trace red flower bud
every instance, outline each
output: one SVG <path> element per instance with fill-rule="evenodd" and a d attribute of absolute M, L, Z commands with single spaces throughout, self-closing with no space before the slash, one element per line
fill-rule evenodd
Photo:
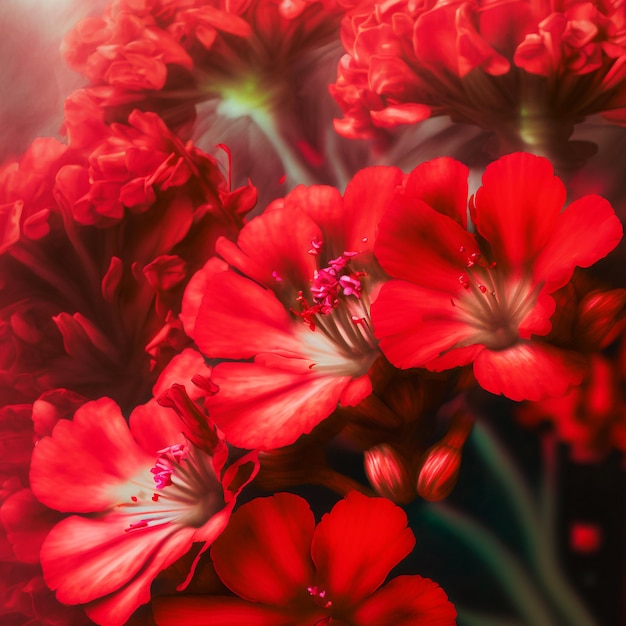
<path fill-rule="evenodd" d="M 411 474 L 404 459 L 389 444 L 381 444 L 366 451 L 364 455 L 365 471 L 371 485 L 378 494 L 397 503 L 408 503 L 415 498 L 415 491 Z"/>
<path fill-rule="evenodd" d="M 447 497 L 451 492 L 456 484 L 459 473 L 462 455 L 462 447 L 470 433 L 473 421 L 470 417 L 464 414 L 459 414 L 455 418 L 447 434 L 436 444 L 425 453 L 424 461 L 417 480 L 417 492 L 424 499 L 430 501 L 438 501 Z"/>

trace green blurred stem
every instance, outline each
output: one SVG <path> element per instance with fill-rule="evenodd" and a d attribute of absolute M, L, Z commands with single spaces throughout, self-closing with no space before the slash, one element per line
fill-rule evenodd
<path fill-rule="evenodd" d="M 489 532 L 476 522 L 464 514 L 445 504 L 437 504 L 426 507 L 426 516 L 430 516 L 435 522 L 452 533 L 480 556 L 493 572 L 495 577 L 506 591 L 509 598 L 528 626 L 557 626 L 545 602 L 528 577 L 526 572 L 514 555 Z"/>
<path fill-rule="evenodd" d="M 316 183 L 315 177 L 311 173 L 300 154 L 284 137 L 275 115 L 266 110 L 258 108 L 253 108 L 248 112 L 251 118 L 264 134 L 278 155 L 282 162 L 289 186 L 293 187 L 298 184 L 312 185 Z"/>
<path fill-rule="evenodd" d="M 500 483 L 509 498 L 524 534 L 532 566 L 538 578 L 569 626 L 596 626 L 595 620 L 570 586 L 559 567 L 553 544 L 550 540 L 550 530 L 542 525 L 535 502 L 526 482 L 506 451 L 487 425 L 477 420 L 470 439 L 477 449 L 486 465 L 491 469 L 493 475 Z M 554 490 L 552 485 L 548 491 Z"/>
<path fill-rule="evenodd" d="M 472 611 L 457 605 L 457 609 L 458 613 L 460 626 L 525 626 L 519 620 L 502 617 L 495 617 L 487 613 Z"/>

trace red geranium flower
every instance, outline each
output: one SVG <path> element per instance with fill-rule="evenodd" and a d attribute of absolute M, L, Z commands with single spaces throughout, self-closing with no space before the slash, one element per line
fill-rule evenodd
<path fill-rule="evenodd" d="M 84 604 L 85 611 L 97 624 L 122 625 L 140 605 L 150 601 L 150 584 L 158 574 L 188 552 L 195 541 L 205 543 L 202 553 L 226 526 L 240 491 L 254 476 L 259 466 L 254 452 L 242 457 L 225 469 L 228 455 L 227 445 L 213 432 L 201 442 L 170 409 L 160 407 L 154 400 L 136 409 L 130 417 L 130 429 L 116 404 L 106 397 L 86 404 L 77 410 L 72 421 L 60 420 L 50 436 L 41 440 L 34 450 L 30 475 L 32 492 L 44 505 L 68 515 L 51 530 L 42 545 L 40 558 L 45 580 L 62 604 Z M 180 370 L 188 374 L 205 368 L 199 354 L 188 351 L 176 358 L 157 384 L 156 394 L 169 385 Z"/>
<path fill-rule="evenodd" d="M 233 360 L 215 366 L 211 379 L 220 391 L 205 400 L 214 421 L 225 433 L 228 441 L 240 447 L 270 449 L 290 444 L 332 413 L 338 404 L 355 405 L 372 391 L 368 370 L 380 354 L 370 325 L 369 306 L 383 276 L 371 252 L 376 225 L 402 175 L 399 169 L 379 167 L 360 171 L 349 184 L 343 198 L 336 189 L 324 186 L 298 187 L 283 199 L 276 201 L 244 227 L 236 244 L 221 239 L 216 248 L 232 269 L 216 258 L 191 281 L 183 302 L 182 318 L 187 331 L 207 358 Z"/>
<path fill-rule="evenodd" d="M 330 88 L 344 112 L 344 119 L 336 122 L 337 131 L 348 137 L 368 137 L 394 126 L 419 122 L 432 115 L 450 115 L 453 120 L 473 124 L 498 133 L 506 148 L 523 149 L 527 146 L 563 150 L 575 124 L 591 114 L 601 113 L 620 124 L 626 123 L 626 98 L 624 28 L 626 16 L 622 3 L 611 0 L 549 2 L 436 0 L 418 3 L 401 0 L 383 3 L 363 3 L 342 21 L 342 40 L 347 53 L 339 63 L 337 83 Z"/>
<path fill-rule="evenodd" d="M 396 279 L 385 284 L 372 308 L 375 331 L 383 351 L 392 363 L 402 368 L 423 367 L 438 371 L 474 362 L 474 375 L 484 389 L 517 400 L 563 394 L 570 385 L 581 383 L 582 373 L 579 356 L 536 340 L 549 333 L 556 302 L 549 294 L 568 283 L 576 266 L 588 267 L 609 253 L 622 238 L 622 227 L 609 203 L 601 197 L 589 195 L 574 202 L 562 213 L 566 190 L 546 159 L 518 152 L 493 162 L 485 171 L 483 184 L 469 204 L 477 236 L 467 231 L 467 167 L 449 158 L 439 159 L 419 166 L 409 175 L 403 195 L 382 219 L 375 252 L 383 268 Z"/>
<path fill-rule="evenodd" d="M 393 625 L 454 626 L 456 612 L 443 590 L 431 580 L 416 576 L 399 576 L 381 587 L 392 568 L 411 552 L 415 542 L 404 511 L 389 501 L 381 498 L 369 498 L 352 491 L 326 515 L 316 527 L 314 516 L 305 500 L 295 495 L 282 493 L 246 504 L 233 515 L 227 529 L 213 545 L 211 552 L 216 571 L 226 586 L 240 597 L 207 597 L 158 599 L 153 603 L 158 626 L 251 624 L 278 626 L 344 625 L 363 626 Z"/>

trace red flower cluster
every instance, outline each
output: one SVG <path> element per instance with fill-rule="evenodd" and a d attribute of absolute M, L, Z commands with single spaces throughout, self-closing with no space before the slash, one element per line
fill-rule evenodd
<path fill-rule="evenodd" d="M 71 67 L 87 76 L 94 86 L 93 91 L 106 107 L 116 107 L 129 103 L 140 108 L 159 112 L 171 127 L 180 127 L 193 121 L 195 104 L 216 96 L 232 102 L 230 106 L 242 106 L 244 102 L 257 106 L 276 99 L 277 78 L 283 81 L 293 70 L 289 67 L 303 51 L 325 45 L 337 30 L 341 9 L 333 0 L 284 2 L 258 0 L 233 2 L 196 0 L 147 0 L 140 2 L 114 0 L 100 17 L 91 17 L 80 22 L 64 41 L 65 57 Z"/>
<path fill-rule="evenodd" d="M 622 239 L 623 227 L 609 201 L 596 194 L 572 199 L 548 158 L 527 152 L 511 152 L 488 164 L 475 191 L 469 167 L 449 155 L 427 161 L 419 145 L 398 168 L 397 153 L 348 148 L 325 130 L 324 105 L 310 77 L 309 52 L 330 60 L 340 27 L 346 50 L 333 91 L 345 112 L 336 129 L 349 137 L 370 137 L 382 130 L 441 114 L 497 132 L 507 146 L 564 147 L 574 123 L 597 111 L 624 123 L 624 6 L 615 2 L 444 1 L 355 3 L 339 0 L 112 0 L 102 15 L 85 18 L 64 39 L 65 58 L 91 82 L 65 101 L 64 139 L 36 138 L 21 158 L 0 168 L 0 622 L 52 625 L 130 623 L 301 626 L 454 626 L 456 611 L 440 587 L 416 574 L 386 579 L 416 543 L 399 503 L 443 500 L 458 483 L 463 447 L 495 394 L 526 403 L 518 413 L 527 424 L 547 418 L 577 451 L 626 450 L 622 391 L 626 295 L 620 269 L 611 274 L 612 252 Z M 265 138 L 247 147 L 254 166 L 220 143 L 228 161 L 228 171 L 188 137 L 222 137 L 217 118 L 244 144 L 249 137 L 230 122 L 248 116 Z M 317 523 L 307 501 L 293 494 L 255 495 L 319 484 L 346 497 Z M 250 181 L 259 162 L 287 192 L 261 191 L 271 199 L 250 219 L 263 179 Z M 340 469 L 356 456 L 366 472 Z M 460 517 L 454 527 L 480 536 Z M 195 105 L 210 99 L 216 104 L 210 113 Z M 233 190 L 231 172 L 247 184 Z"/>
<path fill-rule="evenodd" d="M 386 3 L 365 3 L 346 15 L 342 23 L 342 41 L 347 52 L 339 64 L 337 82 L 330 89 L 344 112 L 344 119 L 336 122 L 337 131 L 348 137 L 371 137 L 382 129 L 419 122 L 432 115 L 449 115 L 454 120 L 473 124 L 498 133 L 507 145 L 516 147 L 549 145 L 552 140 L 567 141 L 574 124 L 591 114 L 602 112 L 610 119 L 622 125 L 626 120 L 626 100 L 624 26 L 626 16 L 622 3 L 607 1 L 575 1 L 535 3 L 522 0 L 511 2 L 432 1 L 420 3 L 396 0 Z"/>
<path fill-rule="evenodd" d="M 257 197 L 252 185 L 232 192 L 215 159 L 175 137 L 154 113 L 133 112 L 127 125 L 106 125 L 98 108 L 80 91 L 68 103 L 66 114 L 69 146 L 52 139 L 37 139 L 19 162 L 6 164 L 0 172 L 0 197 L 4 214 L 0 263 L 5 278 L 0 312 L 2 343 L 6 348 L 0 363 L 3 387 L 21 392 L 19 400 L 31 401 L 48 388 L 66 387 L 94 399 L 106 393 L 128 408 L 147 399 L 152 384 L 169 359 L 188 342 L 177 319 L 184 287 L 191 274 L 212 255 L 217 237 L 235 237 L 242 224 L 242 216 L 253 207 Z"/>

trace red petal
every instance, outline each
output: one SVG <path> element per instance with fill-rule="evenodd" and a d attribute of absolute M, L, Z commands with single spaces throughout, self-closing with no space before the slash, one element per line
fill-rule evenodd
<path fill-rule="evenodd" d="M 220 259 L 213 257 L 207 261 L 205 265 L 193 275 L 185 290 L 182 303 L 182 310 L 179 316 L 183 324 L 185 332 L 192 337 L 201 303 L 206 291 L 206 283 L 216 274 L 228 270 L 228 265 Z"/>
<path fill-rule="evenodd" d="M 215 626 L 271 626 L 293 626 L 293 617 L 274 608 L 253 604 L 236 598 L 222 597 L 198 597 L 184 596 L 172 598 L 154 598 L 152 605 L 155 618 L 159 626 Z"/>
<path fill-rule="evenodd" d="M 458 161 L 447 157 L 442 157 L 422 164 L 415 168 L 408 176 L 403 199 L 412 202 L 416 199 L 421 200 L 440 213 L 447 215 L 467 229 L 467 212 L 468 182 L 469 168 Z"/>
<path fill-rule="evenodd" d="M 546 280 L 546 288 L 551 292 L 566 284 L 570 279 L 575 267 L 588 267 L 604 257 L 616 247 L 623 235 L 623 228 L 613 209 L 608 201 L 598 196 L 588 195 L 572 203 L 559 217 L 550 240 L 538 257 L 534 271 L 538 280 Z"/>
<path fill-rule="evenodd" d="M 459 276 L 465 272 L 468 259 L 472 253 L 479 253 L 479 249 L 472 235 L 451 218 L 438 212 L 420 200 L 416 199 L 410 202 L 398 204 L 389 210 L 381 220 L 378 237 L 375 246 L 375 253 L 382 266 L 391 276 L 413 282 L 419 285 L 454 295 L 460 289 Z"/>
<path fill-rule="evenodd" d="M 212 379 L 220 388 L 220 392 L 204 400 L 212 419 L 225 434 L 229 442 L 242 448 L 267 450 L 291 444 L 300 436 L 311 431 L 314 426 L 329 416 L 336 407 L 342 393 L 351 377 L 319 376 L 306 368 L 306 373 L 283 371 L 254 363 L 221 363 L 214 368 Z"/>
<path fill-rule="evenodd" d="M 471 342 L 471 336 L 476 332 L 471 326 L 457 318 L 450 294 L 421 287 L 401 280 L 392 280 L 385 284 L 371 308 L 372 319 L 376 336 L 379 340 L 379 346 L 387 358 L 396 366 L 404 369 L 412 367 L 422 367 L 428 362 L 460 343 Z M 466 363 L 462 358 L 459 362 L 450 361 L 453 357 L 451 351 L 448 361 L 450 367 Z"/>
<path fill-rule="evenodd" d="M 381 498 L 369 498 L 357 492 L 350 492 L 345 499 L 334 506 L 330 513 L 324 516 L 315 531 L 311 553 L 317 568 L 316 584 L 326 590 L 327 596 L 339 610 L 355 606 L 372 593 L 382 584 L 392 568 L 411 552 L 415 544 L 413 533 L 407 526 L 407 517 L 403 510 L 388 500 Z"/>
<path fill-rule="evenodd" d="M 387 624 L 395 626 L 413 626 L 417 623 L 421 626 L 455 626 L 457 613 L 454 607 L 449 601 L 444 591 L 432 580 L 418 576 L 399 576 L 391 581 L 361 604 L 354 613 L 350 621 L 356 626 L 378 626 L 382 624 Z"/>
<path fill-rule="evenodd" d="M 397 167 L 371 167 L 359 171 L 348 184 L 344 196 L 344 203 L 345 207 L 343 216 L 345 232 L 345 250 L 356 251 L 372 250 L 381 217 L 389 207 L 395 191 L 401 181 L 403 174 Z"/>
<path fill-rule="evenodd" d="M 157 398 L 168 389 L 171 385 L 176 383 L 184 385 L 187 393 L 193 399 L 197 399 L 203 395 L 199 388 L 191 382 L 191 378 L 196 374 L 203 376 L 210 376 L 210 370 L 201 354 L 196 350 L 187 348 L 173 358 L 159 377 L 152 390 L 154 398 Z"/>
<path fill-rule="evenodd" d="M 93 512 L 100 511 L 127 499 L 124 495 L 130 478 L 152 466 L 154 457 L 145 453 L 133 439 L 118 406 L 107 397 L 88 403 L 77 410 L 73 421 L 61 420 L 56 424 L 51 437 L 42 439 L 34 450 L 30 475 L 32 491 L 41 502 L 50 507 L 63 512 Z"/>
<path fill-rule="evenodd" d="M 313 565 L 310 552 L 315 524 L 314 516 L 305 500 L 293 494 L 280 493 L 268 498 L 258 498 L 240 508 L 231 518 L 227 528 L 211 547 L 211 554 L 215 568 L 223 583 L 236 594 L 247 600 L 280 606 L 295 602 L 305 594 L 313 579 Z"/>
<path fill-rule="evenodd" d="M 296 290 L 307 288 L 316 267 L 316 259 L 308 253 L 312 240 L 321 238 L 321 230 L 299 207 L 288 206 L 281 209 L 271 210 L 252 220 L 242 229 L 236 245 L 223 239 L 218 241 L 217 250 L 228 263 L 246 275 L 267 287 L 280 287 L 273 273 L 279 276 L 281 284 Z"/>
<path fill-rule="evenodd" d="M 207 282 L 205 295 L 198 312 L 194 334 L 194 338 L 201 351 L 210 358 L 246 359 L 263 352 L 275 351 L 280 354 L 291 353 L 299 354 L 301 349 L 300 343 L 290 334 L 295 324 L 272 291 L 264 288 L 253 281 L 237 274 L 233 270 L 217 274 Z"/>
<path fill-rule="evenodd" d="M 429 371 L 439 372 L 456 367 L 463 366 L 473 362 L 478 355 L 485 347 L 482 343 L 455 349 L 445 352 L 440 356 L 427 362 L 425 365 Z"/>
<path fill-rule="evenodd" d="M 94 520 L 71 516 L 56 526 L 45 541 L 41 554 L 41 560 L 46 582 L 52 589 L 56 589 L 59 601 L 68 604 L 84 604 L 92 602 L 85 610 L 98 623 L 107 626 L 122 626 L 138 607 L 150 601 L 150 585 L 159 572 L 165 569 L 188 551 L 192 544 L 193 529 L 182 529 L 170 526 L 162 526 L 149 530 L 143 529 L 136 533 L 124 533 L 119 520 L 116 525 L 114 519 Z"/>
<path fill-rule="evenodd" d="M 191 548 L 194 529 L 171 525 L 164 525 L 127 532 L 129 515 L 111 513 L 102 519 L 89 519 L 77 516 L 72 516 L 61 521 L 49 534 L 42 547 L 41 560 L 45 581 L 51 589 L 56 590 L 59 601 L 69 604 L 83 604 L 103 597 L 118 590 L 137 577 L 145 579 L 146 569 L 156 569 L 152 576 L 172 563 Z M 143 582 L 149 591 L 150 580 Z"/>
<path fill-rule="evenodd" d="M 498 351 L 484 350 L 474 361 L 474 374 L 481 387 L 495 394 L 500 394 L 515 401 L 528 400 L 538 401 L 546 397 L 564 395 L 570 386 L 581 384 L 585 370 L 585 360 L 578 354 L 562 350 L 537 342 L 521 342 L 506 350 Z"/>
<path fill-rule="evenodd" d="M 178 443 L 185 444 L 186 440 L 182 433 L 186 430 L 181 420 L 173 410 L 160 406 L 154 399 L 146 404 L 136 407 L 133 411 L 130 418 L 130 427 L 134 437 L 138 443 L 154 461 L 158 450 Z"/>
<path fill-rule="evenodd" d="M 24 563 L 31 563 L 38 564 L 40 560 L 40 549 L 43 542 L 50 530 L 60 519 L 60 514 L 42 505 L 27 488 L 10 495 L 2 504 L 0 508 L 0 520 L 6 531 L 6 535 L 18 560 Z"/>
<path fill-rule="evenodd" d="M 345 407 L 348 406 L 355 406 L 361 402 L 365 398 L 371 394 L 372 390 L 372 383 L 369 375 L 365 375 L 350 381 L 343 391 L 340 400 L 340 404 Z"/>
<path fill-rule="evenodd" d="M 293 215 L 292 210 L 301 209 L 321 230 L 321 239 L 328 244 L 337 246 L 338 250 L 330 254 L 331 258 L 340 254 L 346 249 L 345 237 L 346 223 L 344 202 L 338 190 L 333 187 L 321 185 L 314 185 L 309 187 L 298 185 L 281 201 L 274 203 L 268 207 L 268 211 L 272 210 L 279 211 L 289 210 L 288 215 Z M 308 251 L 311 247 L 311 242 L 309 238 L 306 249 L 307 255 L 313 264 L 311 271 L 315 269 L 315 259 L 313 255 L 309 255 Z M 310 273 L 307 278 L 313 277 Z"/>
<path fill-rule="evenodd" d="M 494 257 L 500 265 L 505 263 L 512 269 L 523 269 L 532 263 L 553 235 L 554 229 L 565 200 L 566 193 L 563 183 L 554 176 L 552 166 L 547 159 L 524 153 L 514 153 L 501 158 L 487 167 L 483 176 L 483 185 L 476 193 L 475 208 L 471 214 L 478 231 L 491 245 Z"/>

